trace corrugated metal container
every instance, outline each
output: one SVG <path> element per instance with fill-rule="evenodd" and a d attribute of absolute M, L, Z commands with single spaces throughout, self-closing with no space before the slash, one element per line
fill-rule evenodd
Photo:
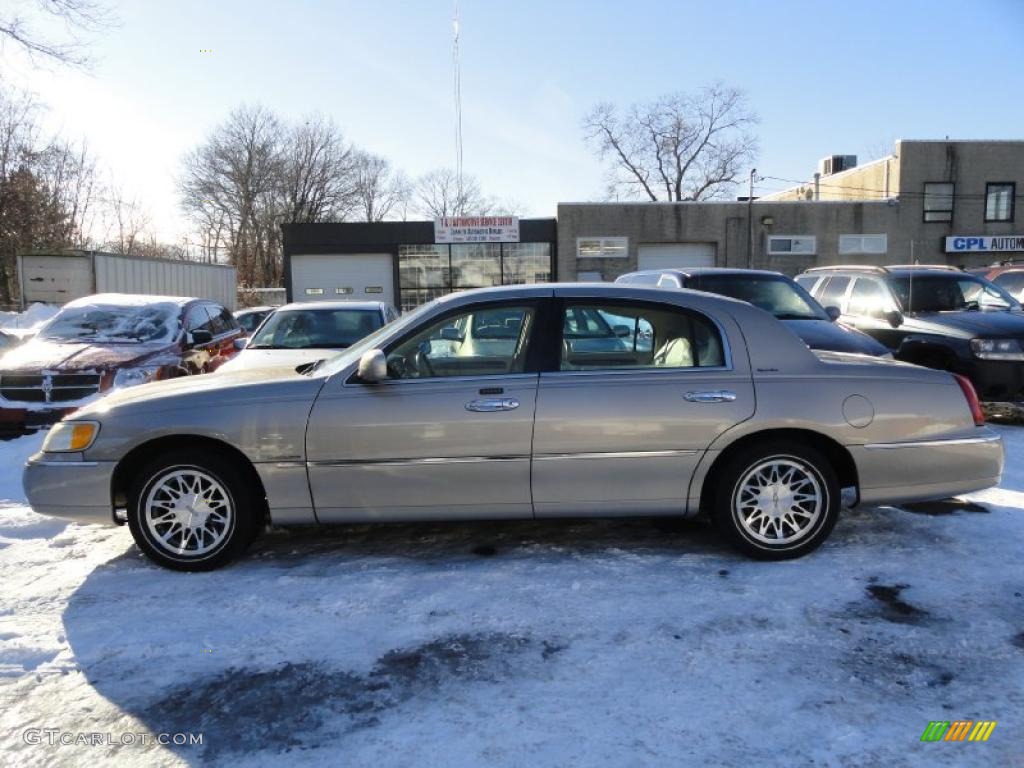
<path fill-rule="evenodd" d="M 18 257 L 19 276 L 23 305 L 39 302 L 60 304 L 95 293 L 123 293 L 194 297 L 212 300 L 233 311 L 236 306 L 236 269 L 232 266 L 127 256 L 98 252 L 74 251 L 55 254 L 27 254 Z"/>

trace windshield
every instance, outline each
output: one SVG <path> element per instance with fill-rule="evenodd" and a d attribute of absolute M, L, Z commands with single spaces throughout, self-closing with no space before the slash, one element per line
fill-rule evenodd
<path fill-rule="evenodd" d="M 381 327 L 383 323 L 381 312 L 375 309 L 326 308 L 318 309 L 278 310 L 260 327 L 247 349 L 345 349 Z"/>
<path fill-rule="evenodd" d="M 94 304 L 65 307 L 41 329 L 38 337 L 43 340 L 76 343 L 172 343 L 176 337 L 179 329 L 180 306 L 172 303 L 156 303 L 144 305 L 132 305 Z"/>
<path fill-rule="evenodd" d="M 890 278 L 890 284 L 905 312 L 932 312 L 978 310 L 1020 310 L 1020 304 L 1007 292 L 989 281 L 963 273 L 947 273 L 894 276 Z"/>
<path fill-rule="evenodd" d="M 240 326 L 249 334 L 256 329 L 270 311 L 256 311 L 237 315 L 236 319 Z"/>
<path fill-rule="evenodd" d="M 318 374 L 332 375 L 358 360 L 361 355 L 368 350 L 379 347 L 383 338 L 393 334 L 400 335 L 427 313 L 433 310 L 440 301 L 435 300 L 419 306 L 414 310 L 402 315 L 397 319 L 364 338 L 343 352 L 330 359 L 317 369 Z"/>
<path fill-rule="evenodd" d="M 830 320 L 823 308 L 801 286 L 783 276 L 738 274 L 693 275 L 687 286 L 703 291 L 719 294 L 748 302 L 772 314 L 780 319 Z"/>

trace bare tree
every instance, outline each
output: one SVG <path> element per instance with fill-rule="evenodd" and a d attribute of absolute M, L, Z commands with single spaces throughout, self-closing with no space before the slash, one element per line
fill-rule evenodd
<path fill-rule="evenodd" d="M 21 12 L 10 9 L 0 12 L 0 43 L 4 40 L 12 42 L 34 61 L 41 60 L 79 67 L 87 65 L 89 61 L 82 35 L 97 32 L 114 24 L 113 18 L 107 6 L 93 0 L 35 0 L 30 3 L 23 3 Z M 60 21 L 68 35 L 64 40 L 55 40 L 33 30 L 32 17 L 44 14 L 48 15 Z M 32 6 L 27 13 L 23 8 L 26 4 Z"/>
<path fill-rule="evenodd" d="M 365 152 L 359 152 L 356 159 L 355 170 L 355 185 L 356 209 L 352 214 L 363 221 L 376 222 L 392 218 L 404 219 L 409 202 L 411 191 L 409 182 L 402 172 L 394 170 L 389 161 L 380 156 Z"/>
<path fill-rule="evenodd" d="M 280 195 L 283 164 L 282 153 L 284 129 L 277 117 L 264 108 L 243 106 L 231 113 L 226 122 L 216 128 L 204 144 L 190 152 L 184 160 L 184 172 L 178 184 L 183 207 L 187 215 L 205 229 L 207 237 L 215 223 L 223 227 L 212 247 L 224 244 L 230 262 L 237 265 L 241 284 L 262 285 L 274 280 L 276 254 L 270 251 L 277 238 L 274 222 L 282 206 Z"/>
<path fill-rule="evenodd" d="M 471 177 L 464 177 L 460 186 L 457 172 L 451 169 L 443 168 L 429 172 L 418 178 L 413 186 L 411 206 L 415 213 L 428 218 L 435 218 L 445 216 L 488 215 L 494 207 L 494 201 L 484 195 L 477 181 Z"/>
<path fill-rule="evenodd" d="M 596 106 L 583 120 L 585 135 L 600 157 L 609 162 L 608 188 L 611 196 L 673 201 L 714 199 L 727 195 L 756 155 L 757 141 L 748 131 L 758 120 L 741 91 L 716 83 L 693 94 L 678 93 L 665 96 L 649 104 L 633 105 L 623 114 L 613 105 L 607 103 Z"/>
<path fill-rule="evenodd" d="M 112 188 L 102 202 L 105 234 L 103 248 L 114 253 L 125 254 L 137 253 L 139 247 L 145 240 L 150 223 L 150 216 L 138 198 L 134 196 L 129 198 L 123 190 Z"/>
<path fill-rule="evenodd" d="M 283 151 L 282 177 L 281 181 L 285 207 L 284 220 L 288 222 L 312 222 L 333 219 L 343 219 L 358 206 L 358 194 L 356 188 L 357 167 L 359 153 L 345 141 L 339 129 L 330 119 L 313 115 L 288 133 Z"/>

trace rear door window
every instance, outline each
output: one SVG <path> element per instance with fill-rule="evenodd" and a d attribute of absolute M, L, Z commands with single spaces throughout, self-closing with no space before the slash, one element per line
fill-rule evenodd
<path fill-rule="evenodd" d="M 834 306 L 845 312 L 844 300 L 847 289 L 852 279 L 846 276 L 832 276 L 820 291 L 820 295 L 816 296 L 820 304 L 825 307 Z"/>
<path fill-rule="evenodd" d="M 715 324 L 699 313 L 677 307 L 616 301 L 605 302 L 575 302 L 565 307 L 560 367 L 561 371 L 661 368 L 689 368 L 720 367 L 725 365 L 723 340 Z"/>

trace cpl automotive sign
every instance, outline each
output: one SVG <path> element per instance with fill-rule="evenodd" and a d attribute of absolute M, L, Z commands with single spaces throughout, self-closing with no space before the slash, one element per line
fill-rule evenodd
<path fill-rule="evenodd" d="M 499 243 L 503 242 L 518 243 L 520 239 L 518 218 L 511 216 L 483 216 L 479 217 L 438 217 L 434 223 L 435 243 L 473 243 L 482 242 Z"/>
<path fill-rule="evenodd" d="M 1024 251 L 1024 236 L 1018 235 L 1008 236 L 951 236 L 945 238 L 945 252 L 988 252 L 992 251 L 1005 252 L 1017 252 Z"/>

